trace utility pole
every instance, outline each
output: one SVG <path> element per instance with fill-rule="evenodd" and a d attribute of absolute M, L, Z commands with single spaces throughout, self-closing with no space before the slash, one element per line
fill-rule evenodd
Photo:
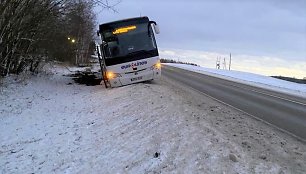
<path fill-rule="evenodd" d="M 229 70 L 231 70 L 231 54 L 230 52 L 230 57 L 229 66 Z"/>
<path fill-rule="evenodd" d="M 216 69 L 220 69 L 220 59 L 221 58 L 217 57 L 216 64 Z"/>

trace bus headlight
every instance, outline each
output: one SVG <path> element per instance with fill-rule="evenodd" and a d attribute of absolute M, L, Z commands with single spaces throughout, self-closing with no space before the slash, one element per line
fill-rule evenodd
<path fill-rule="evenodd" d="M 107 79 L 113 79 L 121 76 L 119 75 L 121 74 L 114 73 L 110 71 L 109 70 L 106 74 Z"/>
<path fill-rule="evenodd" d="M 159 60 L 154 66 L 155 69 L 161 69 L 161 64 Z"/>

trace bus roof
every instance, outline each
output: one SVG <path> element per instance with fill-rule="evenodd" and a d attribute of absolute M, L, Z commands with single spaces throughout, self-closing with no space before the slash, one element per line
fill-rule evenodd
<path fill-rule="evenodd" d="M 99 27 L 100 31 L 104 28 L 110 25 L 112 25 L 120 23 L 131 22 L 135 21 L 136 23 L 136 21 L 140 22 L 141 21 L 145 22 L 149 22 L 149 20 L 147 16 L 143 16 L 145 17 L 128 18 L 128 19 L 119 20 L 106 23 L 100 24 Z"/>

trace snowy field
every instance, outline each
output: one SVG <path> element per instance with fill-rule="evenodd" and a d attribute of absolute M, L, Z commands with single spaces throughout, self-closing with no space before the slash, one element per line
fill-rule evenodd
<path fill-rule="evenodd" d="M 172 66 L 192 71 L 209 75 L 229 80 L 235 81 L 246 84 L 254 86 L 268 89 L 281 92 L 306 98 L 306 84 L 300 84 L 283 80 L 277 79 L 272 77 L 256 74 L 238 71 L 229 70 L 217 69 L 208 68 L 182 64 L 166 63 L 166 65 Z"/>
<path fill-rule="evenodd" d="M 149 83 L 141 83 L 113 89 L 106 89 L 102 86 L 88 86 L 76 84 L 68 77 L 62 75 L 70 73 L 66 68 L 58 66 L 49 73 L 37 76 L 29 76 L 21 81 L 12 75 L 1 82 L 0 111 L 0 173 L 166 173 L 306 173 L 306 147 L 304 143 L 263 123 L 235 110 L 204 96 L 199 95 L 194 91 L 180 87 L 172 81 L 163 77 L 161 81 Z"/>

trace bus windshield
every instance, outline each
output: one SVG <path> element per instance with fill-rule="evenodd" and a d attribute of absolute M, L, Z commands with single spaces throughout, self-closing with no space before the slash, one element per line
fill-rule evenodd
<path fill-rule="evenodd" d="M 144 54 L 150 55 L 152 51 L 157 49 L 155 40 L 152 28 L 148 26 L 148 23 L 140 23 L 119 27 L 114 27 L 110 26 L 107 30 L 102 31 L 103 37 L 105 54 L 105 58 L 108 59 L 116 57 L 122 57 L 131 55 L 139 53 Z"/>

